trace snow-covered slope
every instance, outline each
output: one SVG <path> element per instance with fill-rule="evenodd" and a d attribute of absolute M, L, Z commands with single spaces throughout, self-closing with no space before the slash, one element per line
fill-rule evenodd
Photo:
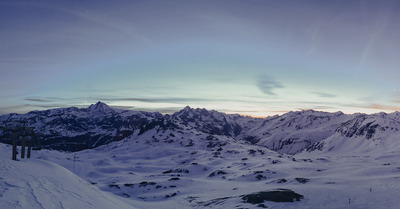
<path fill-rule="evenodd" d="M 113 195 L 100 190 L 86 181 L 80 178 L 68 170 L 58 165 L 48 161 L 33 159 L 29 159 L 17 161 L 12 161 L 9 157 L 11 148 L 3 144 L 0 144 L 0 208 L 9 209 L 15 208 L 26 209 L 47 209 L 66 208 L 95 209 L 126 208 L 135 208 Z"/>
<path fill-rule="evenodd" d="M 33 151 L 33 158 L 44 159 L 61 165 L 102 190 L 116 194 L 138 208 L 162 208 L 166 209 L 179 208 L 258 208 L 262 207 L 275 208 L 364 208 L 397 208 L 400 189 L 400 164 L 398 160 L 400 152 L 379 153 L 327 155 L 323 152 L 301 153 L 294 156 L 277 153 L 262 147 L 224 136 L 214 136 L 191 130 L 179 132 L 160 128 L 95 148 L 73 153 L 47 150 Z M 294 202 L 276 202 L 287 198 L 288 194 L 297 195 L 298 199 L 288 197 Z M 246 197 L 259 196 L 259 201 L 248 202 Z"/>
<path fill-rule="evenodd" d="M 247 130 L 242 133 L 243 137 L 253 136 L 253 140 L 257 144 L 282 153 L 295 154 L 311 146 L 315 143 L 325 139 L 334 134 L 336 129 L 345 121 L 351 118 L 351 115 L 346 115 L 340 112 L 334 113 L 316 112 L 318 111 L 307 110 L 309 111 L 290 112 L 281 116 L 268 118 Z"/>
<path fill-rule="evenodd" d="M 361 114 L 346 115 L 341 112 L 332 113 L 320 112 L 311 110 L 294 112 L 290 112 L 281 116 L 274 116 L 263 119 L 230 115 L 214 111 L 208 111 L 204 109 L 194 109 L 188 107 L 172 115 L 169 120 L 181 127 L 216 136 L 224 136 L 243 141 L 285 154 L 295 154 L 303 152 L 329 152 L 330 150 L 357 151 L 361 153 L 374 149 L 380 152 L 397 147 L 398 130 L 400 129 L 400 112 L 395 112 L 390 114 L 380 113 L 371 115 Z M 357 144 L 362 143 L 366 146 L 358 146 L 354 144 L 357 140 Z"/>
<path fill-rule="evenodd" d="M 360 153 L 358 154 L 373 153 L 380 154 L 400 151 L 400 112 L 395 112 L 390 114 L 380 113 L 371 115 L 359 114 L 353 115 L 350 120 L 340 124 L 335 133 L 323 140 L 315 144 L 315 147 L 309 147 L 307 151 L 316 151 L 326 153 L 337 154 Z"/>

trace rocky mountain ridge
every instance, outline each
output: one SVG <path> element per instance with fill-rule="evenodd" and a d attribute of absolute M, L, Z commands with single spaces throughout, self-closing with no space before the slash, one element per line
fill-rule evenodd
<path fill-rule="evenodd" d="M 340 112 L 332 113 L 320 112 L 311 110 L 294 112 L 290 112 L 280 116 L 274 116 L 263 119 L 227 114 L 211 110 L 187 107 L 171 115 L 163 115 L 159 113 L 113 109 L 101 101 L 86 108 L 61 108 L 42 111 L 34 111 L 24 114 L 9 114 L 0 116 L 0 121 L 12 121 L 21 120 L 26 121 L 26 127 L 32 127 L 34 131 L 41 139 L 43 148 L 48 148 L 69 151 L 76 151 L 100 146 L 115 141 L 127 139 L 147 133 L 156 134 L 163 131 L 187 133 L 189 142 L 190 137 L 200 133 L 209 135 L 211 137 L 226 137 L 243 142 L 264 147 L 281 153 L 292 154 L 308 151 L 330 151 L 356 141 L 369 147 L 374 146 L 379 147 L 385 144 L 396 143 L 399 135 L 400 123 L 400 112 L 395 112 L 390 114 L 380 113 L 370 115 L 357 113 L 358 114 L 347 115 Z M 0 142 L 10 143 L 10 133 L 0 131 Z"/>

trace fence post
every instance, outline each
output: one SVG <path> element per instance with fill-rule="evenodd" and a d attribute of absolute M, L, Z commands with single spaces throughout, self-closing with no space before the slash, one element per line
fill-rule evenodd
<path fill-rule="evenodd" d="M 13 137 L 12 140 L 12 146 L 13 144 L 12 153 L 12 160 L 17 160 L 17 138 L 15 134 L 13 134 L 12 137 Z"/>
<path fill-rule="evenodd" d="M 22 138 L 21 149 L 21 158 L 25 158 L 25 152 L 26 142 L 25 137 Z"/>
<path fill-rule="evenodd" d="M 27 154 L 27 158 L 30 158 L 31 154 L 31 150 L 32 146 L 31 143 L 28 143 L 28 149 Z"/>

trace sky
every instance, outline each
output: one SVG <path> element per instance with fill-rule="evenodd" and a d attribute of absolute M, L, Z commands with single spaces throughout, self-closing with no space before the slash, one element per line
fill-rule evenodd
<path fill-rule="evenodd" d="M 400 0 L 328 0 L 160 0 L 81 0 L 1 0 L 0 8 L 0 114 L 65 107 L 85 107 L 99 100 L 115 108 L 173 113 L 187 106 L 260 117 L 307 109 L 330 112 L 361 113 L 391 112 L 400 110 L 400 26 Z"/>

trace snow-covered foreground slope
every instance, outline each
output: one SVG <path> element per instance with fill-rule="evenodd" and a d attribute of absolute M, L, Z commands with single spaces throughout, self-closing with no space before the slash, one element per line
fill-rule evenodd
<path fill-rule="evenodd" d="M 196 138 L 190 133 L 173 133 L 167 130 L 153 133 L 146 133 L 140 136 L 102 146 L 95 149 L 72 153 L 44 150 L 34 152 L 34 157 L 49 160 L 65 167 L 87 181 L 97 186 L 102 190 L 114 193 L 138 208 L 258 208 L 262 207 L 279 208 L 398 208 L 398 195 L 400 191 L 400 152 L 373 153 L 352 155 L 328 155 L 324 153 L 302 153 L 294 156 L 280 154 L 259 146 L 247 144 L 227 137 L 214 137 L 201 133 L 195 133 Z M 280 192 L 283 188 L 302 196 L 298 201 L 288 202 L 264 201 L 250 203 L 246 201 L 246 195 L 262 192 Z M 280 194 L 280 198 L 287 194 Z M 267 195 L 263 199 L 272 197 Z"/>
<path fill-rule="evenodd" d="M 102 208 L 106 209 L 117 208 L 135 208 L 126 203 L 113 195 L 100 190 L 98 188 L 83 180 L 68 170 L 58 165 L 44 160 L 28 159 L 17 161 L 13 161 L 9 158 L 11 148 L 0 143 L 0 208 L 5 209 L 19 208 L 24 209 L 54 209 L 61 208 L 98 209 Z"/>

